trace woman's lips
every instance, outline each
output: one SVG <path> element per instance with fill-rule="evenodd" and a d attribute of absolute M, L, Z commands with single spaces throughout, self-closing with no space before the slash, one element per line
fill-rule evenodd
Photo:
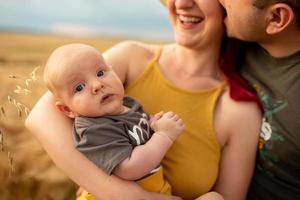
<path fill-rule="evenodd" d="M 191 16 L 178 15 L 178 19 L 179 19 L 181 23 L 186 24 L 193 24 L 200 23 L 203 19 L 199 17 Z"/>
<path fill-rule="evenodd" d="M 178 17 L 177 18 L 181 26 L 186 29 L 192 29 L 198 26 L 203 20 L 203 18 L 194 16 L 178 15 Z"/>

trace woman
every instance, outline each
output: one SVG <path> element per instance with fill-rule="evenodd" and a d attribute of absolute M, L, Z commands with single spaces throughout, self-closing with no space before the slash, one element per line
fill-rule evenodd
<path fill-rule="evenodd" d="M 244 199 L 251 177 L 254 164 L 260 124 L 260 113 L 256 102 L 236 101 L 231 97 L 239 99 L 255 99 L 252 95 L 236 84 L 235 79 L 227 81 L 220 69 L 220 64 L 224 67 L 226 63 L 223 54 L 220 58 L 224 30 L 223 23 L 223 11 L 217 0 L 169 0 L 167 4 L 170 20 L 174 29 L 176 43 L 162 46 L 151 45 L 135 42 L 123 42 L 113 47 L 104 54 L 106 61 L 112 66 L 123 82 L 126 89 L 126 94 L 132 96 L 141 102 L 146 111 L 152 114 L 162 110 L 171 110 L 178 114 L 184 121 L 185 129 L 167 154 L 162 164 L 164 168 L 166 178 L 171 184 L 173 194 L 187 200 L 196 198 L 209 191 L 216 191 L 223 195 L 225 199 Z M 80 154 L 74 150 L 71 137 L 71 122 L 54 109 L 52 95 L 47 93 L 40 100 L 30 114 L 26 122 L 28 128 L 35 134 L 54 161 L 70 178 L 100 199 L 178 199 L 177 197 L 165 196 L 144 191 L 134 183 L 121 180 L 113 176 L 109 177 Z M 230 70 L 223 70 L 233 78 L 237 76 Z M 48 123 L 42 123 L 43 116 L 48 116 Z"/>

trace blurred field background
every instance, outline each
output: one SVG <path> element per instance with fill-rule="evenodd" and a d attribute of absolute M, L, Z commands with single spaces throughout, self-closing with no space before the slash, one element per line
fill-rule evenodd
<path fill-rule="evenodd" d="M 38 99 L 46 90 L 42 80 L 43 66 L 47 58 L 52 50 L 61 45 L 68 43 L 79 42 L 89 44 L 102 51 L 110 47 L 121 39 L 106 39 L 108 38 L 84 39 L 38 35 L 7 33 L 0 33 L 0 78 L 1 82 L 0 97 L 0 191 L 0 200 L 68 200 L 75 199 L 75 193 L 77 186 L 62 173 L 52 162 L 40 145 L 24 127 L 24 121 L 26 117 L 27 108 L 31 109 Z M 35 70 L 34 74 L 30 73 Z"/>

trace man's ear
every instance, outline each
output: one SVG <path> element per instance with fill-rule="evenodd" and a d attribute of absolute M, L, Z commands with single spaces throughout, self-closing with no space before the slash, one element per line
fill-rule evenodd
<path fill-rule="evenodd" d="M 294 13 L 292 9 L 289 5 L 282 3 L 277 3 L 273 5 L 272 5 L 268 8 L 267 19 L 267 25 L 266 32 L 271 35 L 279 33 L 283 31 L 293 22 L 294 18 Z"/>
<path fill-rule="evenodd" d="M 58 100 L 55 104 L 56 106 L 59 110 L 60 111 L 67 116 L 71 118 L 75 118 L 77 115 L 77 114 L 73 112 L 70 108 L 63 103 L 59 101 Z"/>

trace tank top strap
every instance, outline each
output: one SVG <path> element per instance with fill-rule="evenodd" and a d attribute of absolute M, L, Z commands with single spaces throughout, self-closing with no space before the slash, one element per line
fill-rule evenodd
<path fill-rule="evenodd" d="M 154 56 L 150 61 L 147 66 L 146 69 L 150 67 L 150 66 L 154 66 L 155 63 L 158 63 L 158 61 L 161 55 L 162 50 L 162 46 L 159 46 L 157 50 L 155 51 Z"/>
<path fill-rule="evenodd" d="M 157 62 L 160 57 L 162 50 L 162 46 L 159 46 L 157 50 L 156 49 L 155 54 L 152 60 L 153 62 Z"/>

